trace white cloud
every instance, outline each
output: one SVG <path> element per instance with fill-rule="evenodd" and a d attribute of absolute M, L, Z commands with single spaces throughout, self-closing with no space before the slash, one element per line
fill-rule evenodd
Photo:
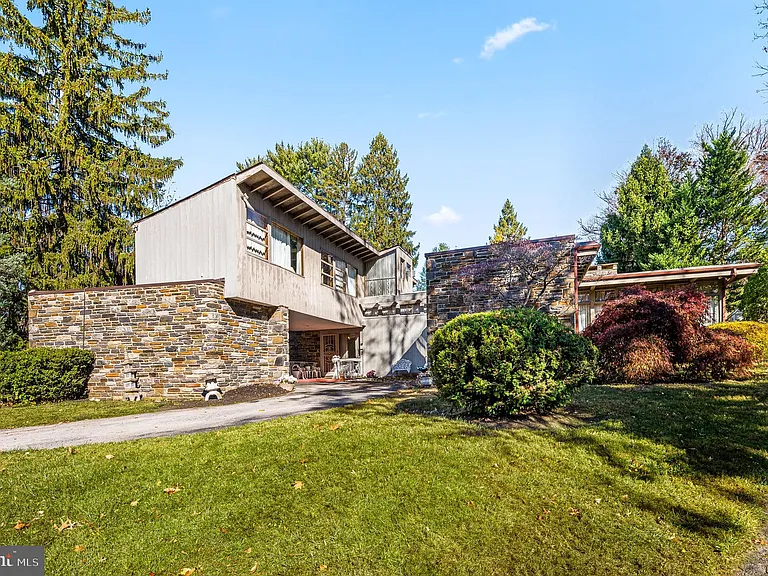
<path fill-rule="evenodd" d="M 425 218 L 432 224 L 436 226 L 457 222 L 461 220 L 461 216 L 455 212 L 452 208 L 443 205 L 438 212 L 432 213 Z"/>
<path fill-rule="evenodd" d="M 462 57 L 456 57 L 452 59 L 452 62 L 457 65 L 459 65 L 463 63 L 464 62 L 464 58 Z"/>
<path fill-rule="evenodd" d="M 419 120 L 430 118 L 439 118 L 446 115 L 445 111 L 440 111 L 435 113 L 431 112 L 423 112 L 418 114 L 417 117 Z"/>
<path fill-rule="evenodd" d="M 534 18 L 526 18 L 498 32 L 487 39 L 483 47 L 480 57 L 486 59 L 491 59 L 494 53 L 505 48 L 511 43 L 530 33 L 544 31 L 550 28 L 550 24 L 539 22 Z"/>

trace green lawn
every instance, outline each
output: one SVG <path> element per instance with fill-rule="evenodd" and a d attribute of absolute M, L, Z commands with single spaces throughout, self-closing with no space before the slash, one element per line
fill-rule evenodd
<path fill-rule="evenodd" d="M 108 417 L 130 415 L 155 411 L 167 405 L 167 402 L 142 401 L 138 402 L 116 401 L 109 400 L 96 402 L 85 400 L 78 400 L 34 405 L 0 406 L 0 429 L 40 425 Z"/>
<path fill-rule="evenodd" d="M 204 434 L 80 448 L 0 455 L 0 541 L 6 544 L 45 544 L 47 574 L 184 574 L 282 574 L 526 574 L 670 574 L 675 576 L 725 574 L 743 560 L 766 517 L 768 494 L 768 381 L 707 386 L 589 387 L 579 392 L 574 407 L 584 426 L 541 429 L 490 429 L 458 421 L 403 412 L 403 407 L 431 403 L 398 398 Z"/>

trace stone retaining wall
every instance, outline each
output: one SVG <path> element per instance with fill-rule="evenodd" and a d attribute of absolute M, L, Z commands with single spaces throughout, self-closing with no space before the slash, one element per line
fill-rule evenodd
<path fill-rule="evenodd" d="M 135 371 L 144 396 L 173 398 L 198 397 L 207 379 L 212 378 L 225 390 L 248 384 L 272 384 L 288 370 L 288 310 L 283 307 L 271 307 L 224 299 L 224 281 L 206 281 L 102 288 L 55 292 L 30 292 L 29 297 L 29 346 L 78 347 L 92 350 L 96 356 L 95 367 L 89 382 L 89 396 L 93 398 L 123 398 L 125 372 Z"/>
<path fill-rule="evenodd" d="M 437 329 L 460 314 L 490 310 L 521 305 L 516 296 L 523 291 L 507 290 L 504 297 L 481 297 L 472 289 L 469 281 L 458 272 L 489 257 L 489 246 L 471 248 L 426 254 L 427 284 L 427 331 L 430 339 Z M 561 254 L 563 272 L 547 288 L 543 296 L 546 311 L 556 316 L 564 323 L 570 326 L 574 326 L 575 299 L 573 266 L 574 262 L 575 237 L 567 236 L 555 238 L 538 240 L 536 242 L 547 242 Z M 491 277 L 486 282 L 494 282 L 497 280 Z"/>

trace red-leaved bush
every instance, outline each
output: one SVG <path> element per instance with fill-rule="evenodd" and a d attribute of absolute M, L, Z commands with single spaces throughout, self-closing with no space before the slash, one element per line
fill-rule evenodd
<path fill-rule="evenodd" d="M 630 288 L 619 297 L 606 303 L 594 323 L 582 333 L 591 340 L 599 350 L 599 370 L 603 381 L 643 383 L 664 381 L 680 378 L 707 380 L 746 376 L 756 357 L 756 349 L 741 337 L 704 328 L 703 322 L 708 306 L 707 296 L 695 288 L 657 292 L 651 292 L 642 288 Z"/>

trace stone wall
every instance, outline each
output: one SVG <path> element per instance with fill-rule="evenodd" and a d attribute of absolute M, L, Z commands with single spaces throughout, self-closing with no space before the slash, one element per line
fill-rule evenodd
<path fill-rule="evenodd" d="M 151 397 L 199 397 L 206 380 L 213 377 L 224 390 L 248 384 L 273 384 L 288 368 L 288 310 L 283 307 L 271 307 L 224 299 L 224 281 L 207 281 L 102 288 L 55 292 L 30 292 L 29 297 L 29 346 L 78 347 L 92 350 L 96 356 L 95 367 L 89 382 L 89 396 L 93 398 L 123 398 L 124 376 L 127 371 L 136 371 L 142 394 Z"/>
<path fill-rule="evenodd" d="M 315 362 L 320 365 L 321 360 L 320 337 L 318 332 L 310 331 L 294 331 L 290 333 L 290 361 Z"/>
<path fill-rule="evenodd" d="M 427 331 L 430 339 L 437 329 L 450 320 L 461 314 L 517 306 L 521 304 L 520 298 L 523 291 L 513 286 L 504 286 L 504 290 L 489 291 L 491 294 L 484 294 L 472 288 L 472 283 L 478 281 L 461 275 L 460 271 L 470 266 L 487 259 L 491 256 L 489 245 L 471 248 L 426 254 L 427 282 Z M 543 295 L 544 307 L 546 311 L 556 316 L 564 323 L 570 326 L 574 325 L 575 300 L 574 281 L 574 258 L 575 236 L 553 238 L 536 240 L 536 242 L 547 242 L 561 255 L 562 271 L 546 289 Z M 485 279 L 487 283 L 496 284 L 500 282 L 499 275 Z"/>

